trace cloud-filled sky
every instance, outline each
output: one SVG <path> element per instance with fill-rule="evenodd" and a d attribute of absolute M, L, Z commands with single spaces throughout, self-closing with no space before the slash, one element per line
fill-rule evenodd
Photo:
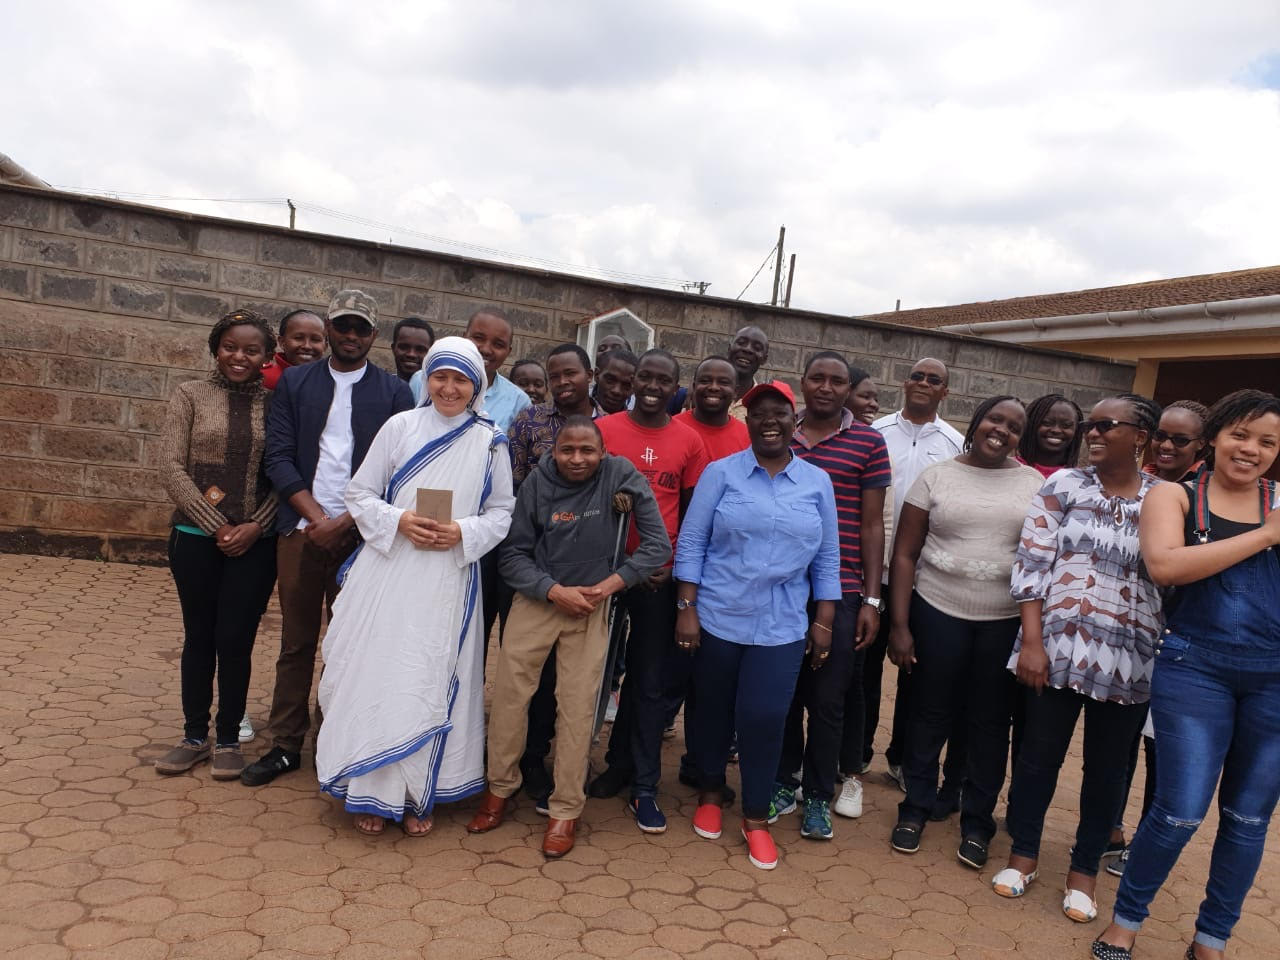
<path fill-rule="evenodd" d="M 296 199 L 302 228 L 466 253 L 477 246 L 520 254 L 561 268 L 710 283 L 709 294 L 737 297 L 787 224 L 787 253 L 797 254 L 793 306 L 849 314 L 1032 294 L 1280 263 L 1280 5 L 1271 0 L 1133 2 L 1129 0 L 921 2 L 904 3 L 611 0 L 211 3 L 9 1 L 0 38 L 6 81 L 0 149 L 52 184 L 158 197 Z M 187 202 L 172 206 L 280 223 L 288 222 L 284 205 Z M 768 301 L 772 264 L 746 290 L 745 300 Z M 317 211 L 315 205 L 399 228 L 353 223 Z"/>

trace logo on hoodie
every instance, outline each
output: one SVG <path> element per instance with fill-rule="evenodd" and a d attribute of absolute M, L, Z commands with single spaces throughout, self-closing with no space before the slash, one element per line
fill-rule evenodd
<path fill-rule="evenodd" d="M 579 520 L 601 515 L 602 511 L 598 509 L 589 509 L 580 514 L 569 511 L 559 511 L 552 513 L 550 521 L 550 525 L 563 524 L 571 524 Z"/>

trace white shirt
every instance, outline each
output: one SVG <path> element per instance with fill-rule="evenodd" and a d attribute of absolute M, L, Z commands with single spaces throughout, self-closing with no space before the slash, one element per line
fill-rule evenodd
<path fill-rule="evenodd" d="M 921 425 L 913 424 L 898 411 L 875 420 L 872 426 L 881 432 L 885 440 L 892 466 L 893 486 L 891 529 L 896 532 L 905 497 L 919 475 L 928 465 L 956 457 L 962 450 L 964 436 L 936 415 L 932 422 Z M 886 526 L 886 548 L 891 547 L 890 528 Z M 889 568 L 885 564 L 884 583 L 888 582 Z"/>
<path fill-rule="evenodd" d="M 354 439 L 351 421 L 351 395 L 353 386 L 367 373 L 365 365 L 351 372 L 340 372 L 333 369 L 332 365 L 326 364 L 334 383 L 334 394 L 325 427 L 320 437 L 317 467 L 311 490 L 313 496 L 328 516 L 335 517 L 346 512 L 344 498 L 351 475 L 351 467 L 354 450 Z M 308 524 L 303 518 L 297 527 L 301 529 Z"/>

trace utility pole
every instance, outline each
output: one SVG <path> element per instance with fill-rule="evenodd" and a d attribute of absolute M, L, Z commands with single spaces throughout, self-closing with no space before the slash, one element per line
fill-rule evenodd
<path fill-rule="evenodd" d="M 772 291 L 771 305 L 777 306 L 779 292 L 782 260 L 784 254 L 785 224 L 780 229 L 777 247 L 777 258 L 775 266 L 775 274 Z"/>
<path fill-rule="evenodd" d="M 790 305 L 796 258 L 796 256 L 793 252 L 790 256 L 787 277 L 784 300 L 783 307 L 788 309 Z"/>
<path fill-rule="evenodd" d="M 286 203 L 289 210 L 289 229 L 295 229 L 296 219 L 296 207 L 292 200 L 286 198 Z"/>

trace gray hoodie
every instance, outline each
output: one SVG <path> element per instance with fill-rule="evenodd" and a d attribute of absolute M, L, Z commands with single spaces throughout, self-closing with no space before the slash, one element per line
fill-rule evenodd
<path fill-rule="evenodd" d="M 534 600 L 545 601 L 552 586 L 592 586 L 617 571 L 628 588 L 641 582 L 671 558 L 670 539 L 648 483 L 627 458 L 605 454 L 596 473 L 586 483 L 574 484 L 560 476 L 553 455 L 546 455 L 521 485 L 507 536 L 500 548 L 500 572 L 509 585 Z M 616 571 L 610 571 L 621 522 L 626 522 L 613 510 L 612 499 L 616 492 L 630 493 L 640 545 L 629 558 L 623 551 Z"/>

